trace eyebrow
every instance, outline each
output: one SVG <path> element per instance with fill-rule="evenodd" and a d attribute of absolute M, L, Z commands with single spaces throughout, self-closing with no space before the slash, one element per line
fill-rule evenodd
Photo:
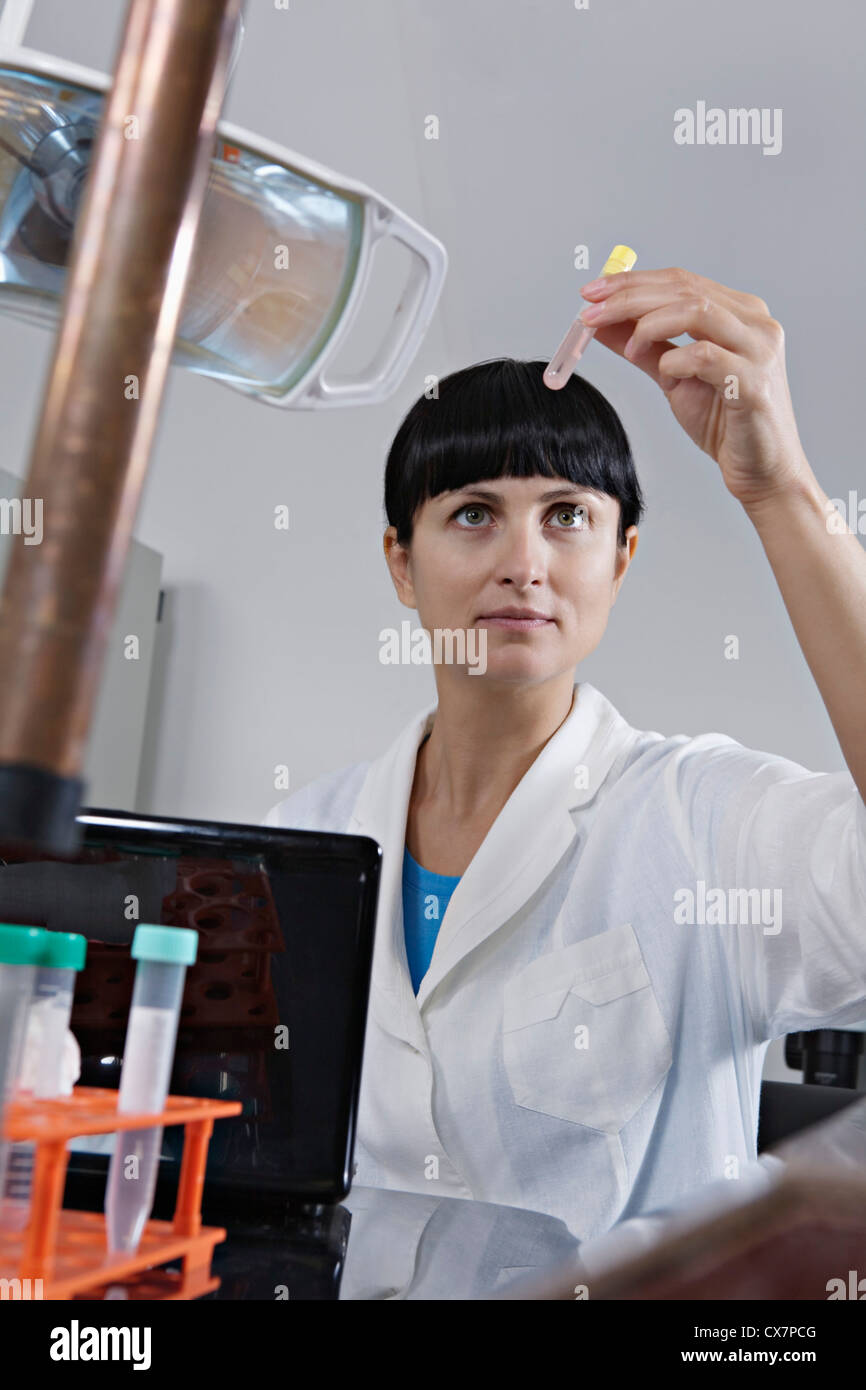
<path fill-rule="evenodd" d="M 537 500 L 541 502 L 552 501 L 578 493 L 585 493 L 601 500 L 604 494 L 595 489 L 580 484 L 572 484 L 550 490 L 540 495 Z M 467 485 L 466 487 L 454 490 L 450 497 L 464 493 L 471 493 L 497 503 L 503 503 L 502 495 L 482 485 L 477 486 Z"/>

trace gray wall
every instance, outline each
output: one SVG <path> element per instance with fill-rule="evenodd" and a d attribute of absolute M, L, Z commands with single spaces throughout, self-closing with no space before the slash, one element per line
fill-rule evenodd
<path fill-rule="evenodd" d="M 100 684 L 90 725 L 82 776 L 84 783 L 82 803 L 85 807 L 135 809 L 138 805 L 138 788 L 157 627 L 162 559 L 153 549 L 133 539 L 107 640 Z M 22 479 L 0 466 L 0 497 L 10 499 L 21 496 Z M 0 584 L 2 588 L 14 541 L 12 534 L 0 534 Z M 32 526 L 35 519 L 32 513 L 24 521 Z M 135 650 L 129 640 L 132 635 L 138 640 Z M 44 518 L 44 530 L 48 529 L 48 517 Z"/>
<path fill-rule="evenodd" d="M 549 357 L 578 308 L 578 286 L 597 272 L 613 242 L 634 245 L 644 268 L 678 264 L 765 299 L 786 330 L 791 388 L 805 450 L 830 497 L 865 487 L 860 440 L 864 197 L 862 150 L 866 94 L 852 51 L 862 43 L 864 22 L 858 0 L 731 0 L 723 7 L 686 0 L 592 4 L 581 12 L 567 0 L 297 0 L 287 12 L 250 0 L 245 43 L 225 111 L 225 117 L 369 183 L 443 238 L 452 260 L 449 279 L 430 334 L 398 395 L 379 407 L 328 413 L 281 413 L 191 374 L 172 372 L 137 528 L 137 537 L 164 555 L 165 606 L 156 663 L 139 809 L 255 822 L 275 800 L 272 766 L 287 763 L 294 788 L 327 770 L 379 752 L 416 708 L 436 696 L 429 668 L 382 667 L 377 632 L 410 616 L 393 597 L 381 552 L 381 477 L 389 440 L 431 371 L 439 374 L 490 356 Z M 841 752 L 755 532 L 710 460 L 683 434 L 656 385 L 637 368 L 592 344 L 584 372 L 617 406 L 632 441 L 649 504 L 636 558 L 600 648 L 580 669 L 635 725 L 672 734 L 718 730 L 821 771 L 844 768 Z M 23 473 L 49 346 L 47 334 L 0 318 L 0 388 L 7 467 Z M 98 67 L 110 65 L 121 7 L 92 0 L 38 0 L 27 43 Z M 768 157 L 756 146 L 678 146 L 673 139 L 675 109 L 707 105 L 783 108 L 783 150 Z M 383 299 L 366 326 L 381 322 L 403 261 L 382 262 Z M 292 530 L 275 534 L 270 517 L 277 501 L 290 504 Z M 571 250 L 580 242 L 590 247 L 591 273 L 574 270 Z M 732 632 L 740 637 L 740 660 L 724 660 L 723 639 Z M 440 117 L 440 140 L 424 140 L 424 118 Z"/>

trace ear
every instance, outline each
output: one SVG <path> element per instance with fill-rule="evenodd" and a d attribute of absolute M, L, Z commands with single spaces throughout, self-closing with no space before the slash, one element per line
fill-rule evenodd
<path fill-rule="evenodd" d="M 417 607 L 411 575 L 411 559 L 409 546 L 398 541 L 396 528 L 390 525 L 384 533 L 383 546 L 387 565 L 399 600 L 404 606 L 415 609 Z"/>
<path fill-rule="evenodd" d="M 638 528 L 630 525 L 625 534 L 625 545 L 617 547 L 617 552 L 612 595 L 612 606 L 615 602 L 621 586 L 637 547 L 638 537 Z"/>

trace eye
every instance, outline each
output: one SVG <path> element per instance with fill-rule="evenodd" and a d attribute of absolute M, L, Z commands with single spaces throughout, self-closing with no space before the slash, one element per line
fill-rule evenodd
<path fill-rule="evenodd" d="M 455 512 L 452 519 L 456 519 L 465 514 L 476 518 L 488 512 L 487 508 L 478 504 L 468 504 Z M 472 519 L 469 524 L 465 529 L 478 529 L 478 522 Z"/>
<path fill-rule="evenodd" d="M 555 529 L 565 529 L 582 530 L 587 529 L 589 522 L 589 515 L 588 508 L 583 503 L 558 508 L 554 514 L 558 522 L 565 518 L 565 524 L 561 526 L 556 526 Z"/>

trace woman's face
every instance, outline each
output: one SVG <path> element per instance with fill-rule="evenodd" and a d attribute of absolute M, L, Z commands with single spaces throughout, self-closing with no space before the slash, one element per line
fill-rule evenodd
<path fill-rule="evenodd" d="M 400 601 L 418 611 L 421 626 L 432 635 L 436 629 L 486 631 L 486 670 L 473 678 L 514 683 L 541 683 L 573 668 L 596 648 L 605 630 L 609 614 L 637 544 L 637 527 L 627 528 L 627 545 L 617 550 L 619 504 L 616 498 L 571 484 L 563 478 L 534 477 L 492 479 L 428 499 L 416 514 L 411 545 L 398 545 L 394 526 L 387 529 L 384 540 L 386 557 Z M 543 620 L 510 620 L 493 616 L 503 609 L 533 609 Z M 437 680 L 450 671 L 459 679 L 468 675 L 468 667 L 438 665 Z"/>

